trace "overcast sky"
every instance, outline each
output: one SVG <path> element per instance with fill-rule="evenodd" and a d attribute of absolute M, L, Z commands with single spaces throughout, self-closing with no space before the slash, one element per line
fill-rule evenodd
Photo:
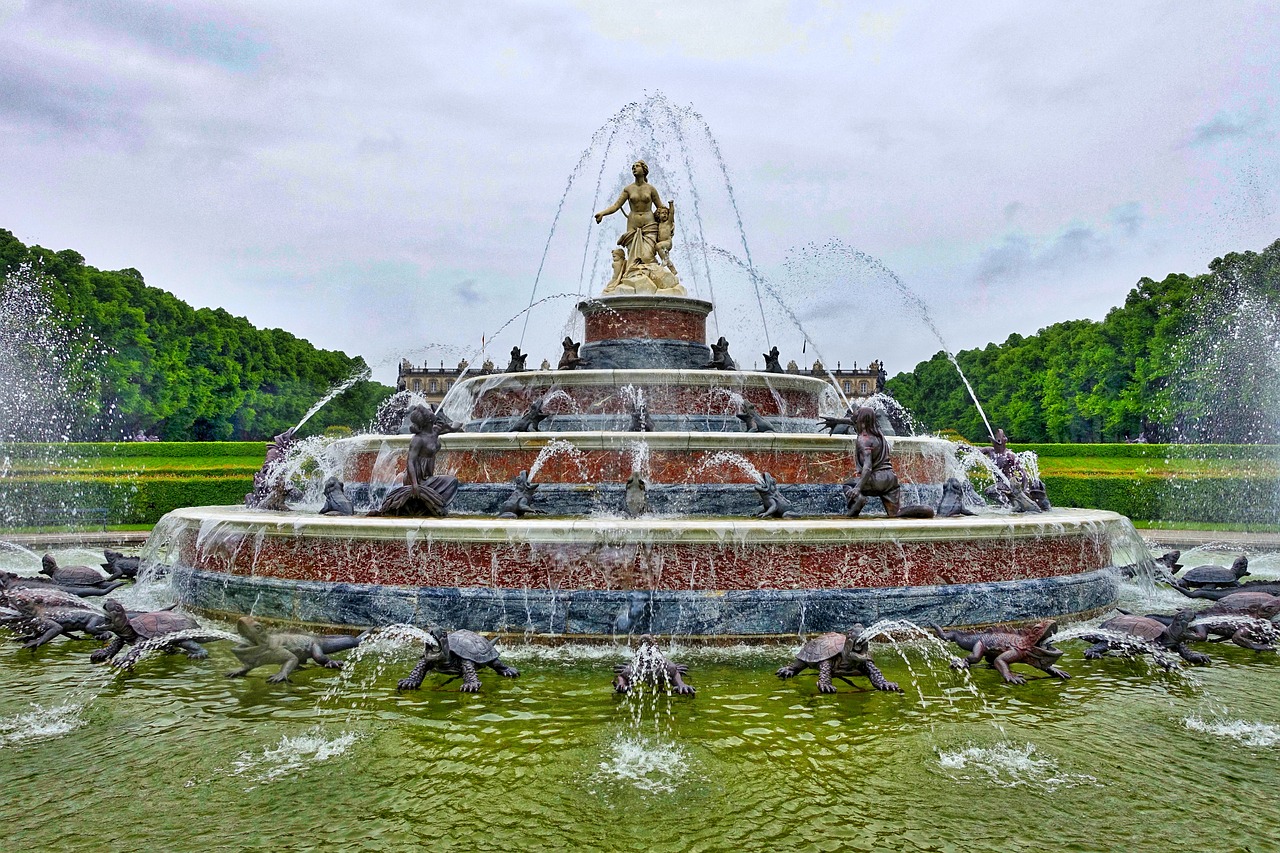
<path fill-rule="evenodd" d="M 1280 236 L 1279 5 L 1273 2 L 877 4 L 730 1 L 619 3 L 305 2 L 0 2 L 0 225 L 28 243 L 77 250 L 98 268 L 138 268 L 149 282 L 197 306 L 216 306 L 366 359 L 388 383 L 400 357 L 453 363 L 486 340 L 496 362 L 522 339 L 534 362 L 556 358 L 576 299 L 554 298 L 492 337 L 533 298 L 601 290 L 621 215 L 595 228 L 590 215 L 616 198 L 635 156 L 651 159 L 658 191 L 677 198 L 680 235 L 673 258 L 696 294 L 717 299 L 717 324 L 740 363 L 750 364 L 768 342 L 803 361 L 797 319 L 830 362 L 885 360 L 893 374 L 938 351 L 938 341 L 893 285 L 888 269 L 923 303 L 952 349 L 975 347 L 1063 320 L 1105 315 L 1142 276 L 1201 272 L 1217 254 L 1264 247 Z M 748 254 L 765 290 L 762 313 L 744 264 Z"/>

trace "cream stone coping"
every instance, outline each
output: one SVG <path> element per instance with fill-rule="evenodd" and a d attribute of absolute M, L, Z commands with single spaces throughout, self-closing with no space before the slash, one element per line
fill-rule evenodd
<path fill-rule="evenodd" d="M 578 304 L 578 310 L 584 314 L 604 313 L 613 310 L 677 310 L 707 316 L 713 309 L 713 303 L 708 301 L 686 296 L 666 295 L 658 294 L 632 294 L 602 295 L 584 300 Z"/>
<path fill-rule="evenodd" d="M 994 514 L 926 520 L 876 518 L 856 519 L 837 518 L 765 520 L 646 517 L 640 518 L 505 519 L 452 517 L 436 518 L 343 517 L 254 510 L 236 506 L 183 508 L 168 513 L 162 521 L 165 526 L 183 521 L 202 527 L 213 539 L 239 528 L 250 534 L 287 538 L 350 539 L 414 543 L 447 542 L 554 545 L 711 544 L 735 547 L 758 545 L 792 545 L 1006 541 L 1011 539 L 1078 538 L 1127 533 L 1131 529 L 1127 518 L 1111 511 L 1084 509 L 1057 509 L 1038 515 Z"/>
<path fill-rule="evenodd" d="M 628 452 L 638 443 L 644 442 L 651 451 L 841 452 L 854 454 L 857 436 L 798 433 L 727 433 L 694 431 L 637 433 L 623 432 L 583 431 L 579 432 L 453 433 L 441 436 L 442 451 L 542 449 L 553 441 L 566 442 L 583 451 L 598 450 Z M 412 435 L 386 435 L 340 439 L 333 445 L 343 450 L 379 452 L 383 449 L 407 452 Z M 891 452 L 901 455 L 922 455 L 949 452 L 949 443 L 942 439 L 922 437 L 889 437 Z"/>

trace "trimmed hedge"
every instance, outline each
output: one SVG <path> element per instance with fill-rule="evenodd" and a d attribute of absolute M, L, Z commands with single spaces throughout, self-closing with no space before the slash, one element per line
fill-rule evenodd
<path fill-rule="evenodd" d="M 140 477 L 125 479 L 100 477 L 57 480 L 39 479 L 10 479 L 5 482 L 7 503 L 1 523 L 13 527 L 24 527 L 23 508 L 32 508 L 43 520 L 48 509 L 60 506 L 87 508 L 106 507 L 111 524 L 153 524 L 166 513 L 181 506 L 240 505 L 253 485 L 252 476 L 163 477 Z"/>
<path fill-rule="evenodd" d="M 1193 445 L 1108 443 L 1104 444 L 1026 444 L 1010 445 L 1010 449 L 1019 452 L 1030 450 L 1042 457 L 1142 458 L 1157 461 L 1168 459 L 1266 460 L 1280 459 L 1280 445 Z"/>
<path fill-rule="evenodd" d="M 1062 476 L 1046 475 L 1042 478 L 1052 502 L 1057 506 L 1106 509 L 1140 520 L 1248 524 L 1275 524 L 1279 515 L 1276 480 L 1269 478 L 1228 477 L 1170 478 L 1130 474 L 1122 476 Z"/>
<path fill-rule="evenodd" d="M 260 441 L 212 442 L 79 442 L 53 444 L 35 443 L 18 443 L 7 445 L 12 456 L 19 459 L 46 459 L 52 454 L 64 458 L 105 458 L 158 457 L 200 457 L 204 458 L 229 457 L 265 456 L 266 444 Z"/>

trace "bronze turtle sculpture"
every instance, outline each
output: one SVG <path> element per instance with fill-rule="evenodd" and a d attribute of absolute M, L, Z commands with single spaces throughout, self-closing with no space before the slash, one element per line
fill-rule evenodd
<path fill-rule="evenodd" d="M 1206 665 L 1211 662 L 1209 656 L 1189 650 L 1183 643 L 1188 637 L 1188 627 L 1197 615 L 1193 611 L 1184 610 L 1172 617 L 1167 623 L 1150 617 L 1124 613 L 1101 623 L 1099 633 L 1083 633 L 1080 637 L 1095 643 L 1083 652 L 1087 659 L 1100 659 L 1110 652 L 1115 651 L 1128 655 L 1136 653 L 1151 653 L 1158 648 L 1167 649 L 1176 653 L 1189 664 Z M 1168 669 L 1177 665 L 1170 659 L 1158 659 L 1160 664 Z M 1117 638 L 1115 633 L 1134 638 L 1135 642 L 1125 642 Z"/>
<path fill-rule="evenodd" d="M 60 586 L 75 587 L 103 587 L 112 582 L 113 578 L 102 574 L 99 570 L 89 566 L 73 566 L 59 567 L 54 557 L 50 554 L 46 554 L 42 557 L 40 573 L 45 575 L 54 583 Z"/>
<path fill-rule="evenodd" d="M 1177 583 L 1186 587 L 1216 589 L 1240 587 L 1240 577 L 1250 574 L 1248 570 L 1249 559 L 1243 555 L 1236 558 L 1230 568 L 1216 565 L 1201 565 L 1188 570 L 1177 579 Z"/>
<path fill-rule="evenodd" d="M 471 631 L 463 629 L 447 631 L 439 627 L 432 627 L 427 630 L 432 638 L 426 645 L 424 653 L 409 675 L 398 683 L 398 690 L 418 690 L 427 672 L 434 670 L 451 676 L 445 684 L 461 676 L 463 682 L 459 692 L 478 692 L 482 686 L 477 674 L 477 667 L 488 666 L 504 677 L 517 678 L 520 671 L 501 662 L 495 643 Z"/>
<path fill-rule="evenodd" d="M 838 678 L 851 686 L 856 686 L 847 676 L 858 674 L 866 676 L 876 690 L 894 692 L 903 692 L 897 683 L 886 680 L 869 653 L 869 640 L 863 636 L 864 630 L 862 624 L 854 624 L 847 633 L 829 632 L 810 640 L 803 645 L 792 662 L 778 669 L 775 674 L 782 679 L 792 678 L 808 667 L 818 669 L 817 687 L 821 693 L 836 693 L 837 689 L 832 683 L 832 678 Z"/>
<path fill-rule="evenodd" d="M 154 641 L 162 641 L 166 635 L 183 634 L 170 641 L 161 643 L 161 648 L 169 652 L 183 650 L 190 659 L 205 659 L 209 654 L 199 643 L 222 638 L 221 634 L 199 634 L 200 625 L 188 616 L 168 610 L 129 614 L 118 601 L 108 600 L 103 607 L 107 620 L 105 627 L 116 636 L 105 646 L 91 653 L 90 660 L 96 663 L 110 661 L 112 665 L 122 669 L 131 669 L 141 655 L 140 644 L 147 640 L 150 647 L 155 647 Z M 126 644 L 135 647 L 120 659 L 115 657 Z"/>

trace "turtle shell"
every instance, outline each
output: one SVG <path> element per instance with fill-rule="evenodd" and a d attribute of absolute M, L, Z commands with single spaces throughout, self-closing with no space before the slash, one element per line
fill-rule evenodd
<path fill-rule="evenodd" d="M 130 624 L 137 633 L 146 640 L 162 635 L 200 627 L 193 619 L 181 614 L 165 611 L 158 611 L 140 614 L 129 619 Z"/>
<path fill-rule="evenodd" d="M 838 632 L 830 632 L 808 641 L 799 651 L 796 656 L 800 660 L 810 664 L 819 662 L 841 655 L 846 642 L 846 635 Z"/>
<path fill-rule="evenodd" d="M 492 642 L 471 631 L 463 629 L 450 632 L 447 637 L 448 648 L 451 653 L 463 659 L 479 664 L 484 664 L 494 661 L 499 657 L 499 653 Z"/>
<path fill-rule="evenodd" d="M 1272 618 L 1280 613 L 1280 598 L 1264 592 L 1241 591 L 1233 593 L 1218 600 L 1215 604 L 1203 611 L 1202 615 L 1242 614 L 1262 618 Z"/>
<path fill-rule="evenodd" d="M 107 580 L 98 570 L 88 566 L 58 567 L 52 574 L 52 578 L 56 583 L 68 585 L 83 586 L 91 586 L 100 584 Z"/>
<path fill-rule="evenodd" d="M 1166 626 L 1159 622 L 1142 616 L 1130 615 L 1121 615 L 1102 623 L 1102 628 L 1135 636 L 1150 641 L 1157 640 L 1165 634 Z"/>
<path fill-rule="evenodd" d="M 1225 567 L 1213 565 L 1202 565 L 1189 570 L 1181 577 L 1182 581 L 1188 584 L 1231 584 L 1238 583 L 1238 578 L 1232 569 Z"/>

